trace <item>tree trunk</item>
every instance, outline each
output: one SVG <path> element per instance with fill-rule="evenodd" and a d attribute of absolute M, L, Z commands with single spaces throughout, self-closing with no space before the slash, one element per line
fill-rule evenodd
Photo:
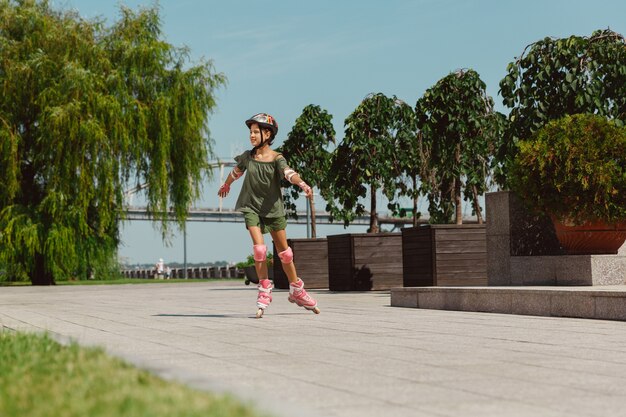
<path fill-rule="evenodd" d="M 31 278 L 31 282 L 33 286 L 55 285 L 54 277 L 51 272 L 47 271 L 45 267 L 45 262 L 43 254 L 39 253 L 35 255 L 35 259 L 33 271 Z"/>
<path fill-rule="evenodd" d="M 478 224 L 483 224 L 484 222 L 483 221 L 480 204 L 479 205 L 478 198 L 478 193 L 477 189 L 475 185 L 473 185 L 472 188 L 473 197 L 474 209 L 476 213 Z"/>
<path fill-rule="evenodd" d="M 371 195 L 370 214 L 370 227 L 367 233 L 378 233 L 379 231 L 378 221 L 377 217 L 376 194 L 377 189 L 375 184 L 372 182 L 370 190 Z"/>
<path fill-rule="evenodd" d="M 457 177 L 454 181 L 454 197 L 456 209 L 455 210 L 455 216 L 456 220 L 455 222 L 457 225 L 462 224 L 462 209 L 461 186 L 461 179 Z"/>
<path fill-rule="evenodd" d="M 418 198 L 416 195 L 413 199 L 413 227 L 417 227 L 418 221 L 417 210 L 418 202 Z M 413 189 L 415 190 L 417 187 L 417 176 L 413 176 Z"/>
<path fill-rule="evenodd" d="M 311 216 L 311 236 L 312 238 L 316 238 L 316 226 L 315 205 L 313 197 L 312 195 L 310 199 L 308 199 L 309 203 L 310 210 Z"/>
<path fill-rule="evenodd" d="M 454 189 L 454 197 L 456 208 L 456 224 L 458 225 L 462 224 L 462 209 L 461 186 L 461 175 L 455 178 Z M 456 166 L 460 168 L 461 160 L 461 147 L 459 142 L 456 147 L 455 156 Z"/>

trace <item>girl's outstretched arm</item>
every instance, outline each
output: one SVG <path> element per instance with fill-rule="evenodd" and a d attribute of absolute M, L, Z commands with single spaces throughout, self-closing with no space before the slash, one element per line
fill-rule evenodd
<path fill-rule="evenodd" d="M 239 178 L 243 175 L 243 171 L 241 171 L 236 166 L 227 177 L 224 183 L 220 187 L 218 191 L 218 196 L 223 198 L 227 196 L 230 191 L 230 184 Z"/>
<path fill-rule="evenodd" d="M 301 178 L 299 174 L 289 167 L 285 167 L 284 172 L 285 178 L 292 184 L 298 185 L 302 190 L 305 194 L 306 198 L 311 198 L 313 193 L 311 187 Z"/>

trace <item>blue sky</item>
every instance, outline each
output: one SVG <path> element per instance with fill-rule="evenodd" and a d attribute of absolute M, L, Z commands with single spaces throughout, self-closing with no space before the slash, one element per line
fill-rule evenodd
<path fill-rule="evenodd" d="M 203 57 L 213 60 L 216 70 L 227 75 L 228 85 L 218 92 L 218 107 L 209 122 L 217 156 L 227 160 L 237 151 L 248 147 L 247 132 L 243 121 L 253 114 L 264 111 L 275 116 L 281 127 L 275 145 L 280 145 L 304 107 L 309 104 L 317 104 L 332 114 L 339 141 L 343 136 L 343 122 L 367 94 L 377 92 L 397 96 L 413 106 L 427 89 L 449 73 L 460 68 L 472 68 L 479 73 L 500 111 L 506 112 L 498 95 L 498 83 L 506 73 L 506 65 L 520 55 L 526 45 L 545 37 L 589 36 L 594 30 L 608 28 L 626 35 L 626 3 L 622 0 L 527 0 L 522 2 L 507 0 L 320 0 L 313 2 L 286 0 L 264 2 L 249 0 L 163 0 L 159 3 L 165 40 L 175 45 L 189 47 L 194 61 Z M 241 261 L 251 252 L 251 242 L 243 223 L 189 223 L 187 237 L 187 262 Z M 131 262 L 154 262 L 161 256 L 167 262 L 183 260 L 183 241 L 179 232 L 171 237 L 169 246 L 162 243 L 159 232 L 147 222 L 132 222 L 124 225 L 120 255 Z M 153 1 L 53 0 L 54 6 L 78 10 L 83 17 L 103 17 L 112 22 L 119 17 L 119 3 L 132 8 L 155 5 Z M 203 197 L 197 207 L 218 207 L 216 192 L 219 185 L 217 179 L 205 185 Z M 338 226 L 318 226 L 318 236 L 365 231 L 363 227 L 345 228 Z M 288 237 L 306 237 L 305 226 L 288 225 Z M 233 207 L 240 184 L 235 184 L 232 193 L 224 202 L 224 207 Z"/>

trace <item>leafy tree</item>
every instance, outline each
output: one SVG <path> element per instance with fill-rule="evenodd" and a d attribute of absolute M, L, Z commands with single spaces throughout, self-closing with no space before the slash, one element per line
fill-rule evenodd
<path fill-rule="evenodd" d="M 295 123 L 286 140 L 278 151 L 283 153 L 289 164 L 293 168 L 312 186 L 322 187 L 330 166 L 330 154 L 326 148 L 330 143 L 335 143 L 335 132 L 332 122 L 332 116 L 319 106 L 311 104 L 305 107 Z M 291 217 L 297 218 L 295 199 L 299 198 L 301 190 L 297 185 L 291 185 L 286 180 L 284 184 L 288 187 L 289 193 L 285 195 L 285 204 Z M 310 199 L 311 223 L 312 237 L 316 238 L 315 206 L 314 200 Z"/>
<path fill-rule="evenodd" d="M 116 253 L 125 187 L 132 182 L 149 184 L 146 193 L 148 208 L 158 220 L 164 220 L 170 205 L 182 225 L 190 204 L 199 194 L 199 184 L 204 172 L 208 177 L 207 161 L 213 150 L 208 135 L 208 115 L 215 107 L 214 90 L 225 83 L 224 76 L 214 73 L 210 61 L 190 66 L 187 51 L 162 41 L 158 10 L 154 8 L 135 11 L 122 7 L 120 20 L 108 27 L 100 20 L 85 20 L 74 12 L 53 10 L 47 1 L 23 0 L 0 0 L 0 178 L 0 263 L 5 263 L 12 279 L 29 277 L 34 284 L 49 284 L 77 273 L 86 273 L 96 265 L 104 265 Z"/>
<path fill-rule="evenodd" d="M 368 95 L 345 121 L 345 137 L 333 153 L 328 184 L 323 195 L 327 203 L 327 209 L 334 218 L 342 219 L 346 227 L 354 217 L 365 213 L 365 207 L 360 199 L 365 198 L 369 190 L 370 200 L 370 234 L 379 232 L 377 214 L 377 191 L 382 187 L 388 197 L 394 195 L 396 188 L 396 180 L 402 171 L 402 165 L 398 155 L 398 142 L 404 131 L 412 128 L 411 121 L 412 110 L 410 106 L 395 97 L 387 97 L 380 93 Z"/>
<path fill-rule="evenodd" d="M 401 198 L 406 197 L 410 198 L 412 202 L 413 226 L 415 227 L 421 215 L 417 210 L 418 204 L 418 199 L 422 192 L 422 188 L 420 180 L 421 170 L 421 164 L 416 129 L 415 113 L 407 103 L 399 102 L 398 114 L 394 121 L 395 126 L 391 128 L 395 134 L 396 158 L 400 171 L 400 175 L 395 179 L 395 188 L 385 188 L 385 194 L 389 201 L 388 206 L 392 213 L 401 217 L 406 217 L 406 208 L 401 207 L 399 202 Z"/>
<path fill-rule="evenodd" d="M 494 144 L 503 127 L 503 116 L 494 111 L 492 98 L 486 94 L 486 86 L 476 71 L 470 69 L 457 71 L 441 79 L 416 102 L 415 113 L 419 132 L 418 137 L 422 167 L 422 184 L 429 197 L 429 210 L 432 223 L 448 223 L 454 217 L 457 224 L 462 224 L 462 195 L 472 203 L 474 213 L 482 224 L 481 210 L 478 199 L 488 188 L 487 180 L 490 174 L 490 158 Z"/>
<path fill-rule="evenodd" d="M 507 75 L 500 81 L 500 92 L 505 106 L 512 108 L 509 117 L 509 127 L 498 145 L 497 156 L 497 180 L 502 186 L 506 184 L 506 173 L 517 151 L 517 142 L 529 138 L 550 120 L 560 119 L 564 116 L 582 113 L 595 113 L 615 120 L 618 125 L 622 125 L 626 120 L 626 42 L 622 35 L 608 29 L 595 31 L 590 37 L 572 36 L 560 39 L 546 38 L 529 45 L 522 52 L 521 56 L 507 66 Z"/>

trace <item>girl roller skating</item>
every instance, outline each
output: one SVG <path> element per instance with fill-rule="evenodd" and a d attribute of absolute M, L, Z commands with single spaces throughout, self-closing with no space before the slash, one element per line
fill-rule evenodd
<path fill-rule="evenodd" d="M 237 164 L 217 193 L 221 197 L 227 197 L 231 184 L 247 172 L 235 209 L 243 213 L 246 226 L 252 239 L 255 267 L 259 278 L 257 302 L 257 318 L 261 318 L 272 300 L 273 283 L 268 279 L 268 271 L 266 261 L 267 247 L 264 242 L 264 234 L 269 232 L 276 247 L 283 269 L 289 280 L 289 301 L 316 313 L 320 312 L 316 302 L 305 290 L 303 281 L 298 277 L 294 263 L 292 249 L 288 246 L 285 229 L 287 225 L 281 187 L 281 181 L 283 177 L 293 184 L 297 184 L 303 191 L 308 199 L 312 197 L 312 190 L 290 166 L 282 155 L 274 151 L 270 147 L 278 131 L 278 124 L 270 114 L 259 113 L 244 121 L 250 132 L 250 141 L 253 147 L 251 151 L 246 151 L 235 158 Z"/>

